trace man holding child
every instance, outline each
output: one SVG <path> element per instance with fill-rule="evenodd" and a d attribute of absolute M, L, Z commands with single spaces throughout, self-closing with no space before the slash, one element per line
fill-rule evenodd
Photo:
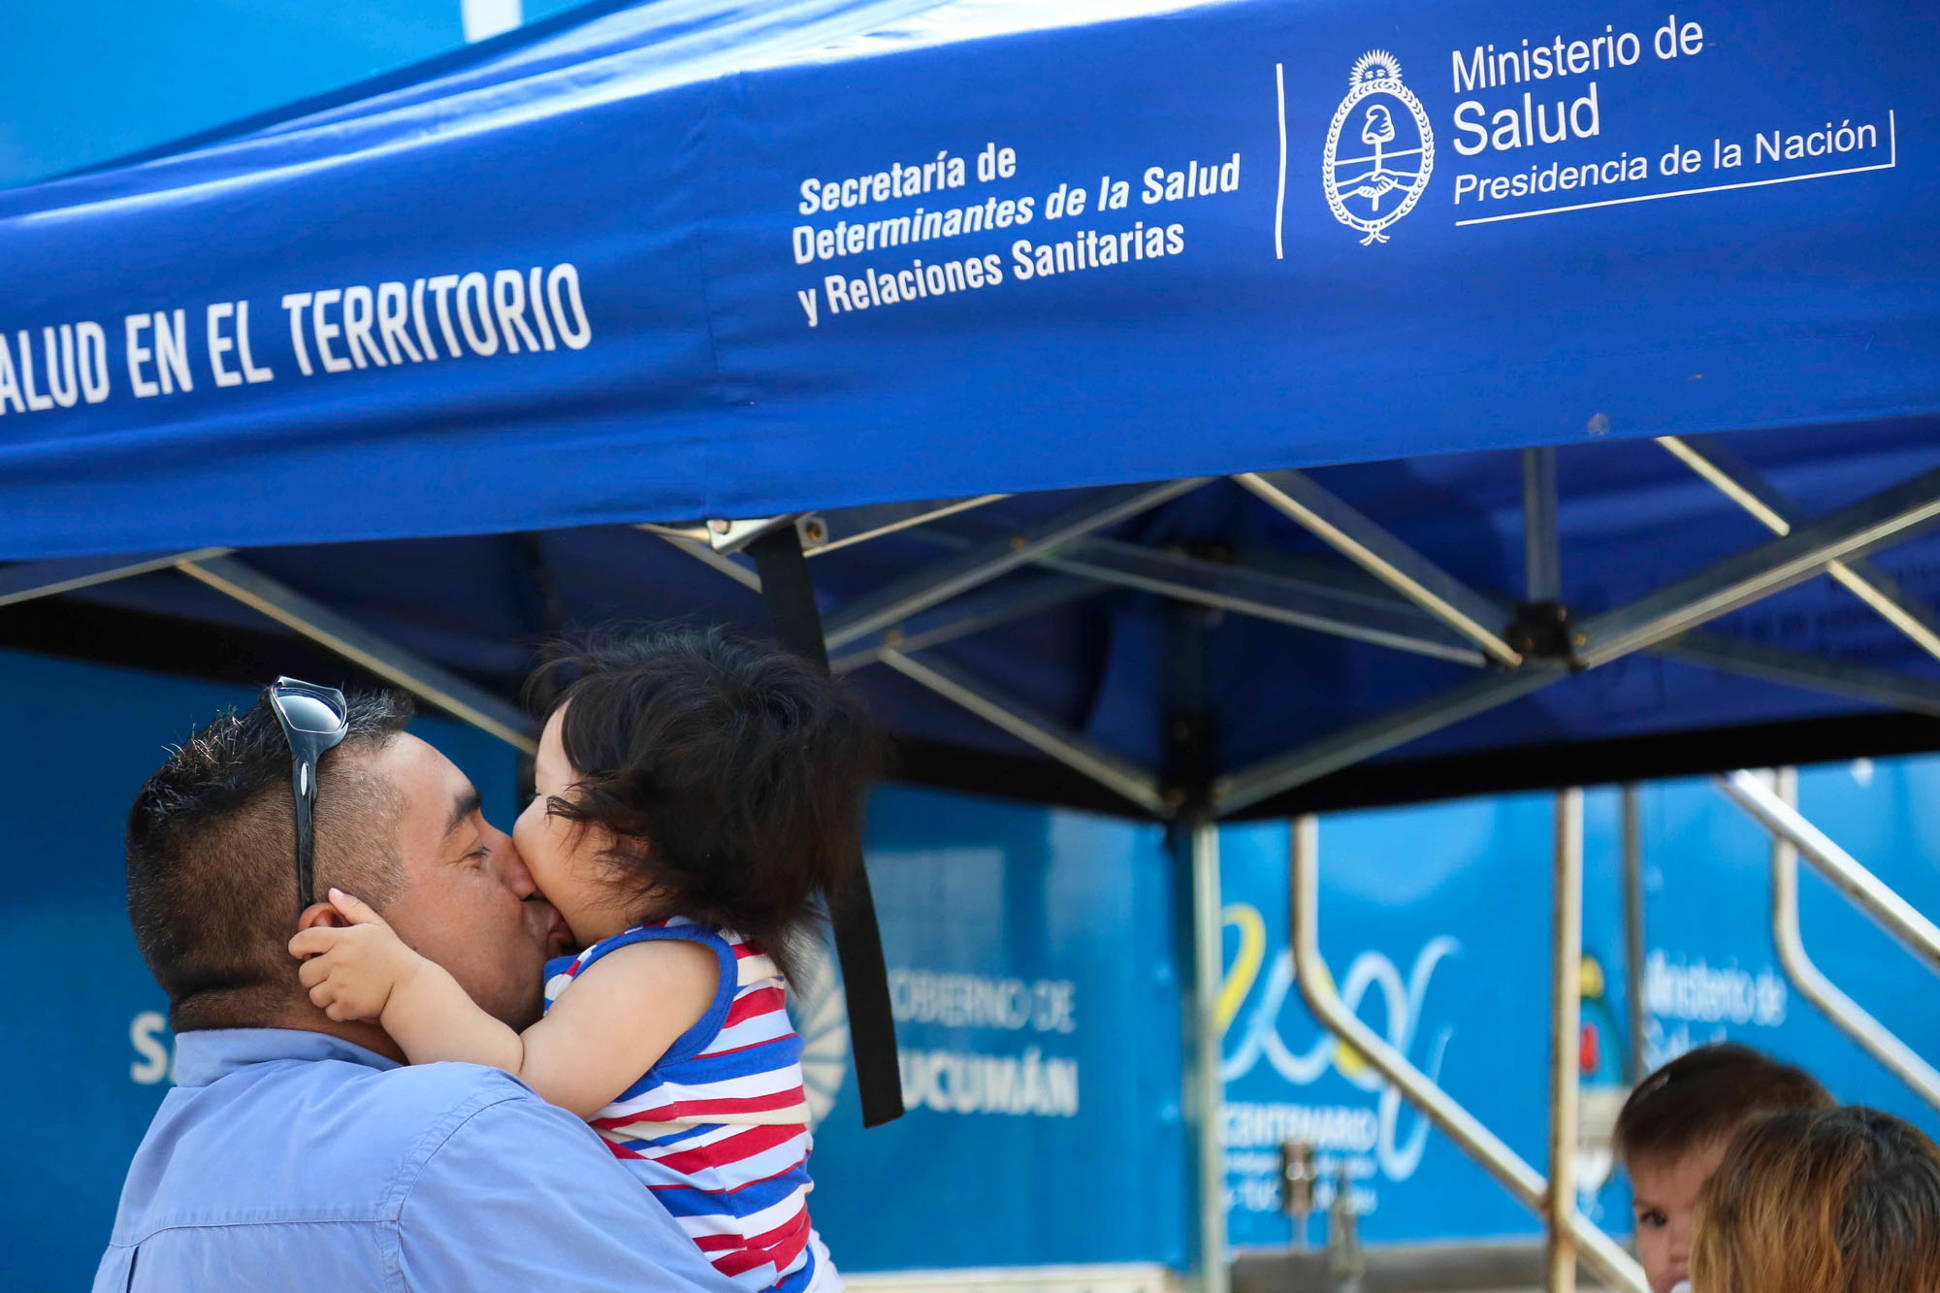
<path fill-rule="evenodd" d="M 293 930 L 342 923 L 328 901 L 299 907 L 292 875 L 292 741 L 268 702 L 208 724 L 147 783 L 134 805 L 128 836 L 129 910 L 139 946 L 170 1000 L 178 1075 L 128 1173 L 116 1225 L 93 1286 L 100 1293 L 147 1289 L 438 1290 L 542 1288 L 730 1292 L 734 1289 L 583 1122 L 500 1071 L 468 1064 L 403 1066 L 401 1049 L 374 1023 L 331 1019 L 308 1000 L 287 947 Z M 539 1017 L 543 963 L 565 943 L 559 916 L 542 900 L 512 840 L 485 820 L 471 781 L 436 749 L 402 730 L 410 712 L 398 697 L 352 697 L 339 745 L 314 761 L 314 892 L 340 887 L 370 900 L 402 939 L 453 974 L 483 1009 L 516 1029 Z"/>

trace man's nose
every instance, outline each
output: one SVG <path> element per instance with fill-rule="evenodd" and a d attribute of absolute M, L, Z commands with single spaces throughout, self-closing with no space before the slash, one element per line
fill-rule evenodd
<path fill-rule="evenodd" d="M 536 893 L 536 885 L 519 852 L 512 836 L 487 825 L 496 839 L 493 850 L 497 872 L 502 882 L 517 898 L 522 901 Z"/>

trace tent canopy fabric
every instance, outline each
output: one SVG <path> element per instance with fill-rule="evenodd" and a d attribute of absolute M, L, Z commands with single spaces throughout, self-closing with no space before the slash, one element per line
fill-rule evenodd
<path fill-rule="evenodd" d="M 1940 252 L 1931 15 L 1881 3 L 1701 14 L 1616 2 L 1583 19 L 1520 3 L 1090 3 L 661 2 L 590 7 L 379 80 L 0 200 L 0 560 L 0 594 L 72 589 L 0 612 L 0 642 L 207 671 L 250 672 L 295 650 L 255 600 L 170 558 L 217 548 L 419 660 L 508 695 L 538 638 L 569 625 L 680 613 L 758 625 L 746 570 L 701 528 L 669 541 L 636 525 L 817 514 L 832 548 L 812 561 L 838 658 L 872 693 L 920 778 L 1163 815 L 1171 641 L 1186 619 L 1203 629 L 1211 776 L 1237 782 L 1232 812 L 1273 811 L 1932 745 L 1940 682 L 1917 603 L 1940 579 L 1922 502 L 1940 495 Z M 951 517 L 835 551 L 878 505 L 995 496 Z M 152 572 L 82 588 L 95 557 L 158 553 Z M 1654 637 L 1631 620 L 1672 609 Z"/>

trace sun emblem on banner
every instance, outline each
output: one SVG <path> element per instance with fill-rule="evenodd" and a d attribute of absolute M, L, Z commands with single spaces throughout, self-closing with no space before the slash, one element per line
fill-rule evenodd
<path fill-rule="evenodd" d="M 788 1007 L 802 1044 L 801 1064 L 811 1127 L 819 1125 L 836 1101 L 848 1073 L 850 1041 L 845 998 L 837 964 L 829 948 L 818 941 L 804 958 L 789 994 Z"/>
<path fill-rule="evenodd" d="M 1339 222 L 1364 234 L 1362 245 L 1388 241 L 1385 230 L 1411 211 L 1427 188 L 1433 162 L 1433 135 L 1429 119 L 1418 99 L 1402 84 L 1400 62 L 1384 50 L 1370 50 L 1352 65 L 1349 91 L 1331 120 L 1323 157 L 1323 183 L 1329 207 Z"/>

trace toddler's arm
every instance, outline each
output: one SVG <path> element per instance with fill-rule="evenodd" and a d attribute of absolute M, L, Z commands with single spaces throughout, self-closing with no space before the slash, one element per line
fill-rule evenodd
<path fill-rule="evenodd" d="M 497 1067 L 517 1077 L 550 1102 L 587 1118 L 621 1094 L 705 1014 L 717 993 L 720 970 L 714 953 L 700 944 L 677 940 L 638 943 L 611 952 L 574 982 L 544 1018 L 520 1033 L 479 1008 L 447 970 L 403 944 L 385 920 L 358 898 L 332 888 L 329 901 L 353 924 L 347 927 L 315 927 L 296 934 L 289 947 L 304 962 L 299 975 L 312 1000 L 333 1020 L 376 1019 L 413 1063 L 455 1060 Z"/>

